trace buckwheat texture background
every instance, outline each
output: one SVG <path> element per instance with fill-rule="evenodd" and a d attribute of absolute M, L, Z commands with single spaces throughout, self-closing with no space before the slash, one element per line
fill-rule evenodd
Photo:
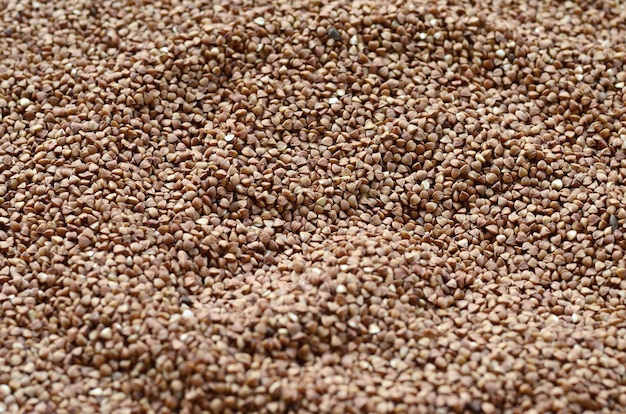
<path fill-rule="evenodd" d="M 2 1 L 0 6 L 0 413 L 543 413 L 622 412 L 626 410 L 625 107 L 626 11 L 619 1 L 451 0 L 332 1 L 302 0 L 251 1 Z"/>

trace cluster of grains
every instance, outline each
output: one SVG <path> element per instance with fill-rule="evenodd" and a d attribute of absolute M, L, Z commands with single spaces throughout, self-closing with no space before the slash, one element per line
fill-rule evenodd
<path fill-rule="evenodd" d="M 511 413 L 620 412 L 626 409 L 626 199 L 626 67 L 626 10 L 616 1 L 418 0 L 360 1 L 58 0 L 47 2 L 7 1 L 0 17 L 0 412 L 46 413 L 425 412 Z"/>

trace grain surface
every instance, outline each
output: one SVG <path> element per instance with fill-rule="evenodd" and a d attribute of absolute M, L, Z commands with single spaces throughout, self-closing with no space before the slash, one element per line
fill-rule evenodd
<path fill-rule="evenodd" d="M 361 1 L 56 0 L 0 2 L 0 413 L 558 413 L 623 412 L 626 408 L 626 155 L 626 24 L 626 9 L 618 1 L 418 0 Z"/>

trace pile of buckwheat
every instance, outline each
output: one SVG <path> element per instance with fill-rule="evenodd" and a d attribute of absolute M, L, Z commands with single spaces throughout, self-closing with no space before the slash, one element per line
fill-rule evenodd
<path fill-rule="evenodd" d="M 3 2 L 0 14 L 0 413 L 462 413 L 546 413 L 619 412 L 626 410 L 626 92 L 626 8 L 617 1 L 416 0 L 366 1 L 21 0 Z"/>

